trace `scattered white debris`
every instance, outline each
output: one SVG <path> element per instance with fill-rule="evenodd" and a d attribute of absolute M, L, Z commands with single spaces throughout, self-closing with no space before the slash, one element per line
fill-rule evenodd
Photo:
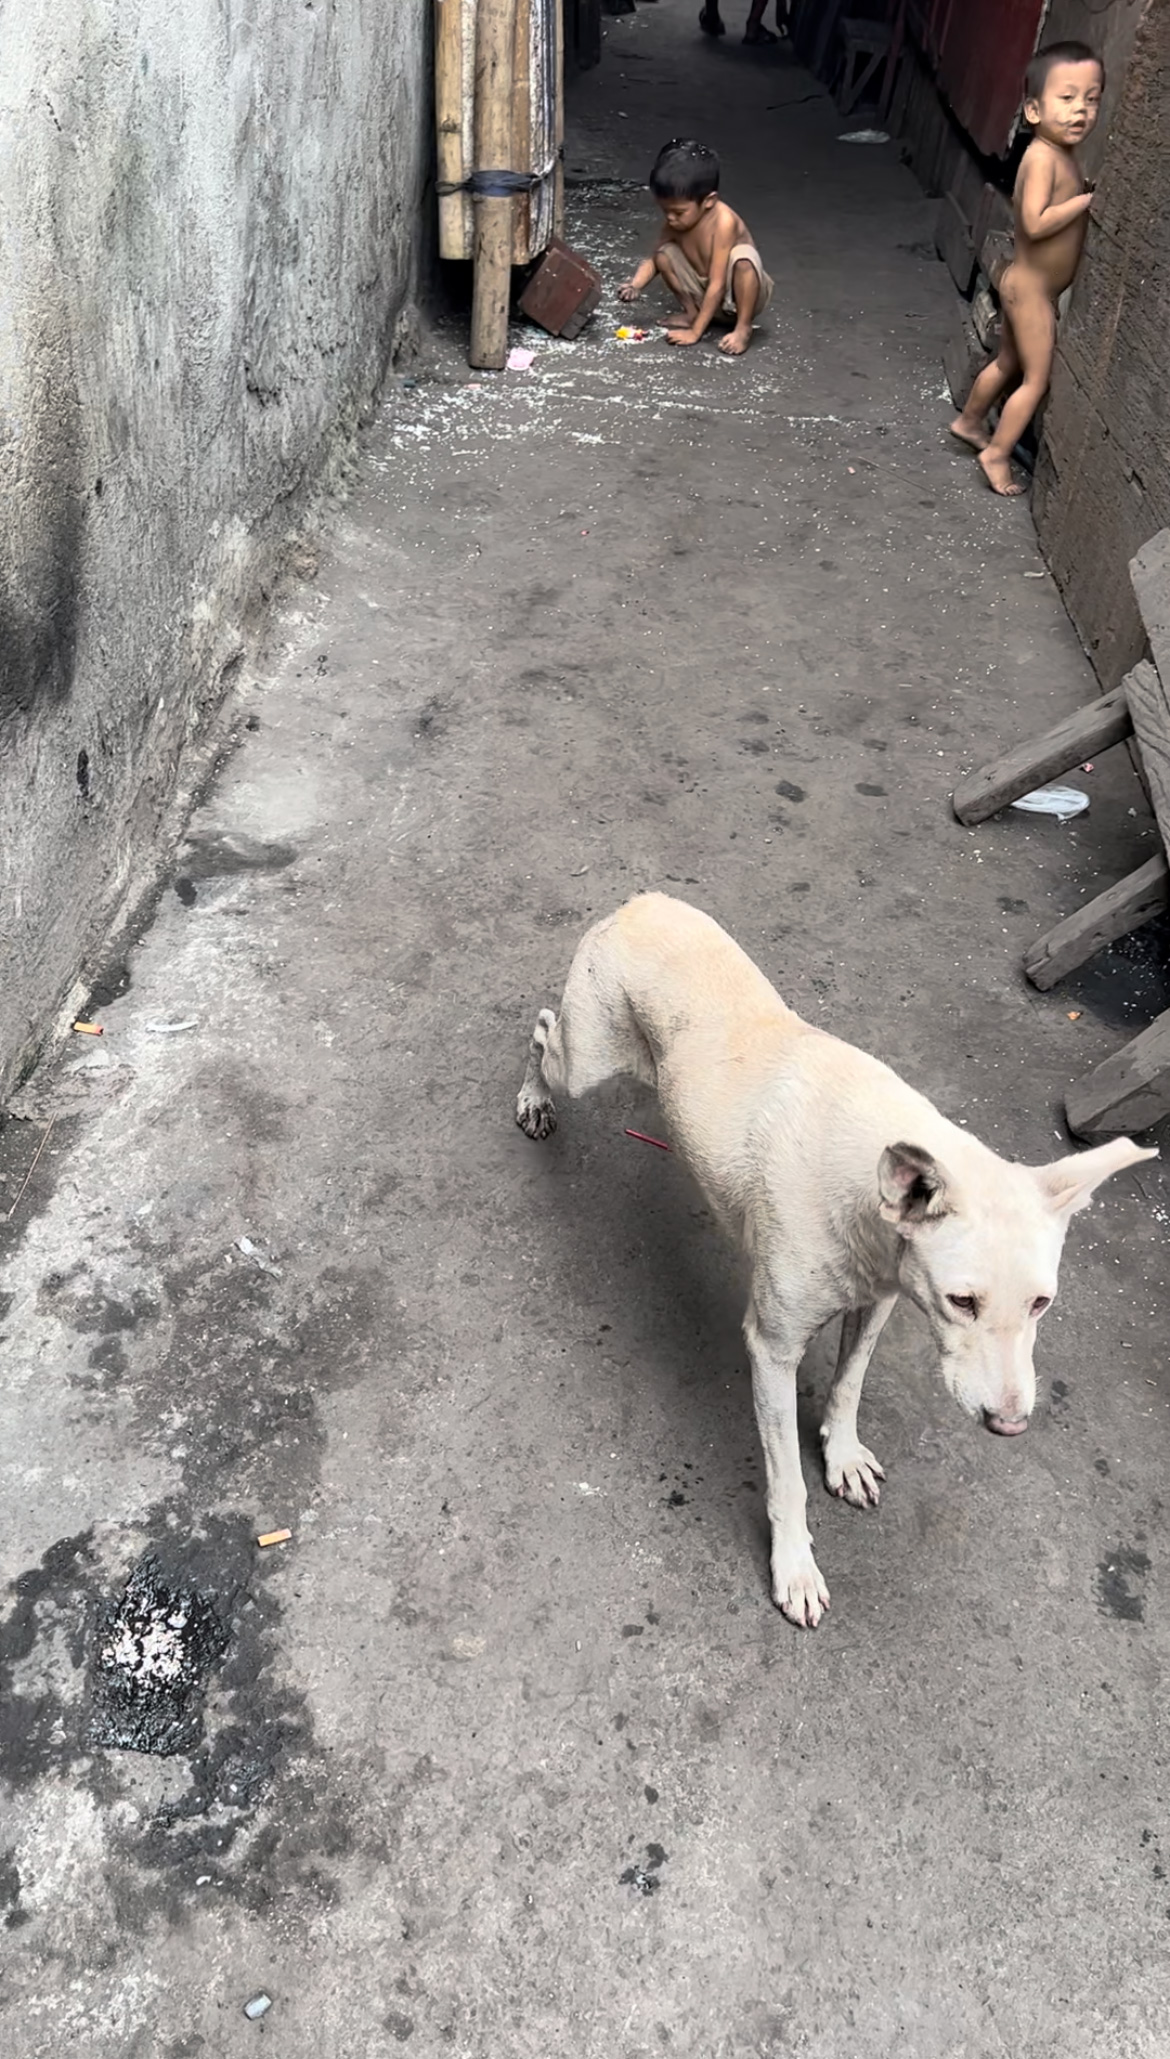
<path fill-rule="evenodd" d="M 154 1607 L 143 1626 L 120 1619 L 100 1655 L 103 1665 L 143 1678 L 172 1681 L 182 1678 L 187 1670 L 187 1654 L 184 1634 L 189 1622 L 189 1611 L 180 1603 L 172 1608 Z"/>
<path fill-rule="evenodd" d="M 235 1240 L 235 1247 L 255 1264 L 258 1269 L 276 1278 L 283 1277 L 282 1268 L 271 1261 L 249 1237 L 244 1236 Z"/>
<path fill-rule="evenodd" d="M 168 1035 L 177 1034 L 191 1030 L 198 1026 L 196 1018 L 189 1018 L 176 1022 L 150 1022 L 145 1025 L 146 1032 L 155 1035 Z"/>

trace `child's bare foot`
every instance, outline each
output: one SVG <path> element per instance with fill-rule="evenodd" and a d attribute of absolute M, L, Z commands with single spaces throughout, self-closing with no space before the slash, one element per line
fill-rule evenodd
<path fill-rule="evenodd" d="M 738 325 L 719 341 L 718 348 L 721 353 L 734 357 L 745 353 L 751 341 L 752 329 L 750 324 L 745 326 Z"/>
<path fill-rule="evenodd" d="M 981 424 L 969 422 L 961 412 L 950 425 L 950 433 L 979 453 L 987 448 L 990 438 Z"/>
<path fill-rule="evenodd" d="M 693 305 L 686 304 L 681 311 L 667 318 L 664 325 L 668 330 L 690 330 L 698 316 L 699 309 L 697 304 Z"/>
<path fill-rule="evenodd" d="M 989 447 L 979 453 L 978 461 L 992 489 L 999 495 L 1005 497 L 1020 497 L 1025 489 L 1013 480 L 1010 459 Z"/>

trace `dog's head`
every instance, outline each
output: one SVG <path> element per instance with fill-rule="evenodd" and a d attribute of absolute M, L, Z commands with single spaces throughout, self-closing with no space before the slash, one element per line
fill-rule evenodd
<path fill-rule="evenodd" d="M 939 1350 L 944 1381 L 961 1406 L 999 1434 L 1013 1435 L 1025 1430 L 1036 1399 L 1033 1351 L 1038 1321 L 1055 1298 L 1062 1247 L 1071 1214 L 1089 1203 L 1097 1186 L 1114 1173 L 1157 1154 L 1122 1137 L 1039 1169 L 1011 1164 L 978 1147 L 955 1177 L 927 1151 L 905 1142 L 884 1150 L 878 1172 L 881 1214 L 903 1240 L 898 1274 L 902 1288 L 927 1318 Z"/>

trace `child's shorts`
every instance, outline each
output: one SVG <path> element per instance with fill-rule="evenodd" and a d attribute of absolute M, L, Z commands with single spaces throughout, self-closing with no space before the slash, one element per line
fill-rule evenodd
<path fill-rule="evenodd" d="M 741 260 L 751 263 L 756 272 L 759 284 L 759 294 L 755 314 L 761 313 L 769 304 L 774 288 L 774 282 L 764 269 L 758 250 L 752 244 L 744 243 L 733 247 L 730 251 L 722 313 L 733 318 L 736 313 L 733 288 L 734 265 Z M 708 280 L 699 275 L 679 245 L 671 243 L 674 254 L 674 266 L 679 284 L 686 296 L 700 302 L 707 290 Z"/>

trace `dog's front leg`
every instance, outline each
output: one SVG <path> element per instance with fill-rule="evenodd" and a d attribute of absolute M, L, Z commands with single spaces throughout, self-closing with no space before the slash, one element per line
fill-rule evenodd
<path fill-rule="evenodd" d="M 773 1600 L 783 1613 L 799 1627 L 816 1627 L 829 1604 L 829 1594 L 815 1562 L 806 1517 L 807 1496 L 800 1460 L 797 1418 L 797 1370 L 811 1331 L 795 1331 L 783 1321 L 764 1323 L 752 1307 L 744 1324 L 752 1368 L 755 1411 L 766 1460 Z"/>
<path fill-rule="evenodd" d="M 863 1383 L 877 1340 L 895 1305 L 897 1294 L 890 1295 L 863 1309 L 848 1311 L 843 1318 L 838 1364 L 820 1433 L 824 1452 L 826 1484 L 830 1492 L 860 1508 L 877 1505 L 880 1497 L 879 1481 L 885 1478 L 884 1470 L 869 1449 L 860 1443 L 857 1426 L 858 1410 Z"/>

